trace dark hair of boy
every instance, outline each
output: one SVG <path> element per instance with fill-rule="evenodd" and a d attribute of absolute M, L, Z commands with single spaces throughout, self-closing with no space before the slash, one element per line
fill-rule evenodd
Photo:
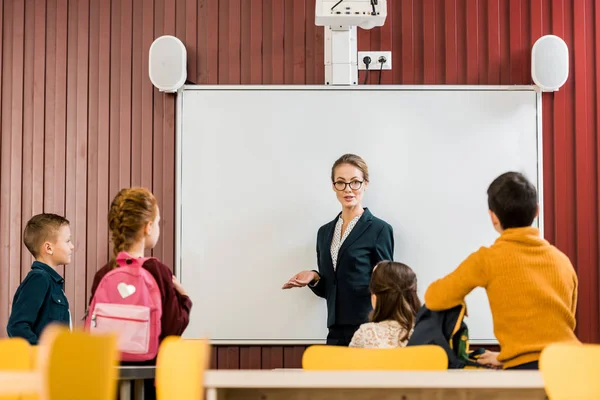
<path fill-rule="evenodd" d="M 523 174 L 516 172 L 507 172 L 496 178 L 490 185 L 487 191 L 488 197 L 488 207 L 497 217 L 503 229 L 518 228 L 531 226 L 537 214 L 538 205 L 536 188 Z"/>

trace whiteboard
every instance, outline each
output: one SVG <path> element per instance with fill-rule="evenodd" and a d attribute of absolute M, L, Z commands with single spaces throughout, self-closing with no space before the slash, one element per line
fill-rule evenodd
<path fill-rule="evenodd" d="M 208 337 L 215 343 L 257 344 L 322 343 L 327 335 L 325 301 L 306 289 L 280 290 L 283 283 L 300 270 L 316 268 L 316 234 L 319 227 L 333 219 L 341 209 L 331 188 L 330 167 L 344 153 L 357 153 L 368 162 L 371 182 L 362 204 L 394 227 L 395 259 L 413 267 L 418 277 L 421 298 L 430 283 L 455 269 L 463 259 L 481 246 L 490 246 L 498 236 L 489 220 L 486 189 L 495 177 L 509 170 L 521 171 L 541 190 L 540 98 L 532 87 L 438 87 L 368 86 L 334 88 L 302 86 L 187 86 L 178 94 L 177 115 L 176 271 L 193 302 L 190 323 L 183 337 Z M 488 300 L 483 289 L 477 289 L 467 297 L 471 341 L 475 343 L 496 343 Z M 540 222 L 544 210 L 540 199 Z"/>

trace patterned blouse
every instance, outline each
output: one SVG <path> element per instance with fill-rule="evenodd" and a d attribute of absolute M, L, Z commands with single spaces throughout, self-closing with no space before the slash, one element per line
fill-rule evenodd
<path fill-rule="evenodd" d="M 362 215 L 362 214 L 352 219 L 349 223 L 342 238 L 341 232 L 343 223 L 343 220 L 341 214 L 336 224 L 334 234 L 332 240 L 331 247 L 330 251 L 334 270 L 336 269 L 339 250 L 344 241 L 349 235 L 352 230 Z"/>
<path fill-rule="evenodd" d="M 400 340 L 401 336 L 405 335 L 406 331 L 396 320 L 388 320 L 377 323 L 371 322 L 363 324 L 360 327 L 355 333 L 349 346 L 350 347 L 369 348 L 390 348 L 405 347 L 409 339 L 404 340 Z M 412 334 L 412 330 L 408 335 Z"/>

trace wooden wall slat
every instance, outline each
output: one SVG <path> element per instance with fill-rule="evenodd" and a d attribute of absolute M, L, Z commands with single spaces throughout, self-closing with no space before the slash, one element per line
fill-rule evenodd
<path fill-rule="evenodd" d="M 293 72 L 294 68 L 293 63 L 294 46 L 293 41 L 294 19 L 294 6 L 295 0 L 283 0 L 284 19 L 283 23 L 284 31 L 283 39 L 284 45 L 284 55 L 283 59 L 284 73 L 284 84 L 293 84 Z"/>
<path fill-rule="evenodd" d="M 305 84 L 305 54 L 306 42 L 305 34 L 306 0 L 294 0 L 292 10 L 293 17 L 292 24 L 292 35 L 291 39 L 292 57 L 292 83 L 297 84 Z M 286 47 L 290 47 L 288 44 Z"/>
<path fill-rule="evenodd" d="M 388 17 L 383 27 L 379 28 L 381 36 L 379 46 L 381 51 L 390 51 L 394 52 L 393 45 L 394 23 L 394 16 L 392 4 L 390 3 L 389 7 Z M 377 74 L 377 82 L 383 84 L 392 84 L 393 80 L 392 71 L 387 70 L 383 71 L 380 70 Z M 377 60 L 375 60 L 377 67 L 381 67 Z M 381 74 L 381 78 L 380 80 L 379 74 Z"/>
<path fill-rule="evenodd" d="M 143 114 L 142 110 L 143 106 L 143 100 L 142 89 L 145 78 L 142 73 L 133 73 L 133 71 L 140 71 L 148 70 L 148 63 L 143 64 L 143 54 L 149 53 L 143 46 L 143 20 L 144 16 L 143 12 L 137 12 L 144 10 L 143 4 L 143 0 L 133 0 L 132 8 L 133 12 L 131 48 L 132 57 L 131 62 L 131 162 L 131 186 L 137 187 L 142 186 L 142 171 L 144 167 L 144 163 L 142 155 L 143 132 L 142 128 Z"/>
<path fill-rule="evenodd" d="M 487 81 L 490 84 L 500 84 L 501 55 L 500 22 L 500 0 L 490 0 L 488 3 L 488 38 L 488 59 L 489 67 Z"/>
<path fill-rule="evenodd" d="M 0 155 L 1 153 L 0 180 L 0 248 L 9 250 L 0 252 L 0 299 L 5 307 L 0 307 L 0 316 L 3 322 L 7 322 L 12 299 L 13 291 L 10 286 L 10 275 L 15 272 L 15 268 L 20 272 L 20 267 L 11 266 L 10 226 L 12 211 L 10 206 L 11 198 L 11 170 L 12 162 L 11 153 L 12 147 L 11 125 L 12 61 L 12 2 L 8 1 L 3 5 L 2 38 L 2 106 L 1 110 L 2 128 Z"/>
<path fill-rule="evenodd" d="M 218 33 L 219 31 L 219 1 L 209 0 L 206 6 L 208 18 L 207 24 L 207 38 L 206 38 L 208 50 L 206 54 L 207 59 L 207 76 L 206 83 L 213 84 L 217 84 L 219 79 L 218 75 L 220 62 L 219 58 L 218 45 L 220 38 Z"/>
<path fill-rule="evenodd" d="M 458 69 L 458 84 L 467 84 L 467 57 L 465 56 L 467 53 L 467 38 L 466 25 L 467 15 L 464 11 L 466 7 L 467 0 L 458 0 L 456 14 L 457 35 Z"/>
<path fill-rule="evenodd" d="M 229 41 L 230 32 L 229 27 L 229 9 L 230 5 L 229 0 L 225 0 L 221 1 L 218 1 L 218 47 L 219 51 L 218 56 L 218 84 L 229 84 L 229 73 L 228 66 L 230 62 Z"/>
<path fill-rule="evenodd" d="M 598 136 L 598 130 L 600 130 L 600 29 L 596 28 L 594 40 L 595 44 L 594 54 L 595 68 L 595 77 L 596 81 L 595 102 L 595 109 L 596 123 L 595 127 L 596 137 L 596 169 L 597 185 L 596 198 L 600 200 L 600 139 Z M 594 18 L 595 22 L 600 21 L 600 6 L 596 1 L 594 10 L 595 10 Z M 600 296 L 598 288 L 600 287 L 600 276 L 593 284 L 596 285 L 594 291 L 598 297 Z M 596 320 L 600 319 L 600 311 L 595 314 L 596 315 L 590 313 L 589 316 L 591 320 Z M 596 227 L 600 227 L 600 211 L 597 216 Z M 596 329 L 591 331 L 598 334 L 600 322 L 596 322 Z M 600 246 L 597 246 L 597 252 L 596 256 L 600 259 Z M 600 303 L 600 299 L 599 298 L 596 304 Z M 595 341 L 600 341 L 597 337 Z M 597 270 L 596 274 L 600 274 Z M 593 225 L 594 221 L 591 222 Z"/>
<path fill-rule="evenodd" d="M 197 41 L 198 37 L 197 31 L 199 28 L 197 22 L 197 0 L 187 0 L 185 4 L 185 29 L 184 44 L 186 45 L 186 49 L 188 62 L 188 68 L 187 73 L 189 77 L 194 77 L 190 80 L 196 82 L 197 70 L 197 51 L 198 45 Z"/>
<path fill-rule="evenodd" d="M 110 47 L 110 76 L 109 80 L 110 86 L 110 109 L 109 119 L 110 123 L 109 148 L 109 167 L 110 171 L 109 176 L 109 197 L 111 201 L 122 187 L 126 187 L 129 182 L 122 181 L 121 169 L 125 170 L 126 166 L 121 165 L 123 161 L 120 156 L 121 149 L 120 121 L 122 117 L 120 113 L 121 103 L 120 89 L 121 79 L 121 39 L 122 29 L 121 16 L 123 3 L 119 0 L 111 0 Z M 123 132 L 124 136 L 129 134 L 129 132 Z"/>
<path fill-rule="evenodd" d="M 240 369 L 262 369 L 261 362 L 261 346 L 244 346 L 240 348 Z"/>
<path fill-rule="evenodd" d="M 99 258 L 103 250 L 99 244 L 99 238 L 103 236 L 99 229 L 101 217 L 99 208 L 100 184 L 99 180 L 100 168 L 99 152 L 100 144 L 99 128 L 100 122 L 99 116 L 100 112 L 100 49 L 100 0 L 91 0 L 89 7 L 89 74 L 87 111 L 88 115 L 88 130 L 87 191 L 87 228 L 86 237 L 87 241 L 86 264 L 86 295 L 84 301 L 88 301 L 87 295 L 90 291 L 94 275 L 98 268 L 98 264 L 102 262 Z M 103 215 L 107 210 L 102 210 Z"/>
<path fill-rule="evenodd" d="M 284 2 L 273 0 L 270 7 L 271 11 L 270 15 L 272 23 L 272 31 L 267 32 L 267 36 L 272 43 L 271 65 L 272 69 L 272 84 L 284 84 L 284 52 L 285 48 L 284 41 Z"/>
<path fill-rule="evenodd" d="M 324 84 L 324 28 L 314 26 L 315 0 L 284 1 L 266 0 L 144 0 L 33 0 L 26 2 L 0 0 L 0 125 L 2 129 L 0 156 L 0 261 L 0 326 L 5 326 L 14 290 L 29 269 L 31 258 L 22 245 L 22 230 L 30 215 L 43 211 L 64 214 L 71 220 L 76 248 L 72 265 L 58 270 L 63 274 L 77 324 L 84 313 L 94 272 L 111 256 L 106 217 L 110 201 L 119 189 L 132 185 L 146 186 L 154 192 L 162 211 L 162 236 L 153 253 L 170 266 L 174 260 L 175 96 L 154 90 L 147 76 L 148 48 L 156 36 L 173 33 L 185 42 L 188 52 L 188 79 L 197 83 Z M 545 235 L 571 258 L 581 278 L 578 333 L 584 341 L 600 341 L 599 215 L 597 206 L 600 195 L 599 80 L 600 72 L 600 31 L 594 24 L 600 17 L 600 0 L 400 0 L 388 2 L 388 19 L 385 27 L 358 31 L 358 50 L 392 50 L 394 70 L 382 74 L 382 84 L 530 84 L 530 48 L 541 35 L 552 33 L 564 38 L 570 50 L 571 77 L 557 93 L 543 94 Z M 242 368 L 273 368 L 300 365 L 303 346 L 218 346 L 212 357 L 213 367 Z M 369 83 L 378 83 L 379 71 L 371 71 Z"/>
<path fill-rule="evenodd" d="M 85 237 L 78 237 L 78 221 L 75 212 L 75 201 L 77 173 L 76 169 L 77 145 L 77 91 L 78 87 L 77 82 L 78 45 L 79 37 L 78 27 L 79 23 L 78 12 L 79 3 L 70 3 L 67 9 L 67 32 L 72 34 L 67 36 L 67 68 L 66 75 L 67 79 L 66 110 L 66 124 L 65 195 L 65 209 L 64 214 L 70 221 L 70 229 L 73 236 L 73 243 L 75 247 L 70 265 L 64 268 L 65 285 L 64 290 L 70 304 L 73 318 L 76 319 L 75 306 L 75 292 L 76 276 L 73 266 L 77 264 L 75 258 L 82 253 L 78 251 L 80 247 L 85 248 Z"/>
<path fill-rule="evenodd" d="M 77 104 L 75 142 L 75 162 L 73 167 L 76 172 L 75 176 L 74 195 L 75 202 L 73 211 L 77 225 L 72 238 L 76 250 L 72 256 L 71 270 L 74 272 L 75 280 L 74 296 L 71 302 L 71 309 L 74 325 L 79 325 L 85 313 L 87 303 L 86 299 L 87 293 L 86 282 L 87 270 L 86 260 L 87 236 L 87 169 L 88 147 L 88 110 L 87 106 L 89 99 L 88 87 L 89 77 L 89 12 L 90 0 L 79 0 L 77 4 L 78 10 L 77 16 L 78 20 L 77 62 L 76 69 L 77 81 L 76 96 L 74 100 Z"/>
<path fill-rule="evenodd" d="M 268 369 L 283 368 L 283 347 L 279 346 L 271 346 L 267 347 L 262 347 L 261 358 L 262 356 L 261 369 Z"/>
<path fill-rule="evenodd" d="M 413 84 L 415 81 L 415 45 L 414 22 L 414 4 L 412 0 L 401 0 L 401 35 L 402 41 L 401 48 L 402 50 L 401 57 L 396 57 L 393 65 L 400 63 L 402 72 L 401 79 L 397 80 L 397 82 L 404 82 L 407 84 Z M 397 23 L 400 20 L 396 19 Z"/>
<path fill-rule="evenodd" d="M 48 0 L 46 5 L 47 9 L 46 32 L 46 75 L 45 86 L 46 90 L 45 109 L 45 128 L 44 147 L 51 150 L 45 152 L 44 163 L 44 212 L 51 212 L 54 208 L 55 188 L 54 184 L 55 180 L 55 159 L 57 156 L 54 150 L 55 146 L 55 125 L 56 113 L 57 67 L 56 69 L 57 57 L 57 0 Z"/>
<path fill-rule="evenodd" d="M 118 189 L 125 187 L 131 186 L 131 162 L 132 158 L 131 137 L 131 116 L 132 106 L 131 101 L 132 79 L 131 66 L 132 68 L 132 23 L 133 7 L 132 0 L 120 0 L 120 37 L 119 52 L 117 62 L 120 69 L 119 74 L 118 88 L 119 104 L 119 125 L 116 125 L 118 138 L 118 146 L 119 168 L 118 175 L 119 185 Z"/>
<path fill-rule="evenodd" d="M 233 346 L 222 347 L 218 347 L 215 349 L 217 352 L 217 369 L 240 369 L 240 347 Z"/>
<path fill-rule="evenodd" d="M 556 233 L 555 244 L 563 251 L 570 256 L 575 268 L 579 267 L 576 257 L 576 227 L 574 222 L 576 218 L 576 209 L 573 194 L 575 190 L 575 149 L 574 102 L 575 78 L 568 80 L 561 90 L 565 97 L 564 108 L 553 110 L 560 120 L 555 126 L 555 134 L 557 138 L 555 149 L 562 149 L 553 155 L 556 159 L 555 177 L 554 175 L 556 190 L 553 196 L 556 196 Z M 563 38 L 572 46 L 573 40 L 573 13 L 572 6 L 573 2 L 569 0 L 571 7 L 565 7 Z M 574 53 L 571 49 L 569 65 L 574 67 Z"/>
<path fill-rule="evenodd" d="M 324 66 L 316 63 L 316 48 L 318 47 L 318 43 L 316 42 L 317 28 L 321 29 L 323 27 L 317 27 L 314 22 L 315 20 L 315 2 L 311 1 L 306 2 L 305 10 L 306 14 L 304 23 L 305 25 L 305 50 L 304 48 L 305 56 L 305 80 L 306 84 L 324 84 L 324 82 L 316 82 L 316 73 L 317 69 L 323 69 Z"/>
<path fill-rule="evenodd" d="M 375 51 L 379 49 L 371 49 L 371 36 L 373 29 L 369 30 L 357 29 L 357 48 L 361 51 L 368 51 L 372 50 Z M 363 70 L 359 70 L 359 75 L 358 73 L 359 80 L 358 84 L 365 84 L 365 78 L 367 79 L 367 83 L 370 82 L 369 80 L 373 73 L 370 69 L 367 75 L 367 71 Z M 328 27 L 324 27 L 324 29 L 328 29 Z M 369 68 L 372 69 L 372 64 Z"/>
<path fill-rule="evenodd" d="M 210 369 L 218 369 L 218 350 L 217 348 L 213 346 L 211 349 Z"/>
<path fill-rule="evenodd" d="M 487 12 L 489 3 L 480 1 L 477 8 L 478 15 L 477 20 L 478 54 L 478 73 L 479 77 L 478 84 L 482 84 L 487 81 L 488 73 L 488 67 L 489 65 L 487 52 L 489 32 L 487 28 L 488 21 Z"/>
<path fill-rule="evenodd" d="M 87 171 L 88 145 L 87 141 L 88 119 L 87 107 L 88 99 L 88 74 L 89 70 L 88 59 L 89 0 L 69 4 L 68 11 L 68 28 L 72 34 L 68 36 L 67 92 L 66 161 L 66 179 L 65 214 L 71 223 L 72 242 L 75 246 L 70 265 L 65 268 L 65 293 L 69 299 L 72 318 L 75 326 L 80 322 L 85 310 L 86 284 L 86 254 L 87 242 L 86 238 L 87 206 Z"/>
<path fill-rule="evenodd" d="M 479 38 L 478 31 L 478 0 L 467 0 L 466 10 L 462 10 L 466 13 L 466 34 L 467 44 L 466 48 L 467 68 L 467 84 L 477 84 L 479 80 L 478 60 L 479 56 L 479 47 L 478 42 Z"/>
<path fill-rule="evenodd" d="M 422 1 L 413 0 L 413 29 L 414 53 L 415 60 L 414 64 L 414 77 L 413 84 L 424 84 L 425 71 L 424 64 L 425 66 L 424 56 L 425 52 L 424 27 L 425 27 L 424 20 L 424 5 Z M 432 22 L 428 19 L 428 25 Z"/>
<path fill-rule="evenodd" d="M 458 44 L 457 32 L 458 28 L 457 19 L 457 0 L 448 0 L 445 9 L 445 37 L 446 59 L 446 72 L 445 70 L 446 82 L 449 84 L 458 84 L 458 62 L 459 56 L 457 48 Z"/>
<path fill-rule="evenodd" d="M 161 195 L 162 185 L 161 172 L 163 167 L 162 150 L 163 145 L 164 115 L 164 104 L 166 100 L 166 96 L 161 95 L 157 88 L 153 88 L 153 124 L 154 126 L 152 140 L 153 145 L 152 154 L 153 165 L 152 166 L 153 192 L 157 199 L 162 213 L 164 208 Z M 154 5 L 154 37 L 159 37 L 165 34 L 164 9 L 165 4 L 164 0 L 155 0 Z M 161 232 L 161 237 L 152 253 L 153 256 L 159 257 L 162 255 L 162 251 L 164 232 Z"/>
<path fill-rule="evenodd" d="M 306 348 L 305 346 L 289 346 L 284 348 L 284 368 L 302 368 L 302 356 Z"/>
<path fill-rule="evenodd" d="M 4 130 L 3 134 L 11 134 L 11 140 L 10 148 L 11 152 L 10 185 L 11 194 L 10 196 L 9 237 L 10 266 L 15 266 L 9 280 L 9 288 L 11 292 L 15 291 L 21 280 L 21 275 L 19 266 L 21 262 L 21 229 L 23 224 L 21 215 L 22 209 L 22 192 L 21 188 L 23 153 L 23 122 L 24 58 L 24 44 L 25 2 L 15 2 L 12 8 L 12 74 L 11 78 L 12 82 L 11 99 L 9 103 L 11 116 L 10 133 Z"/>
<path fill-rule="evenodd" d="M 509 1 L 499 1 L 500 13 L 500 50 L 501 64 L 500 66 L 501 84 L 506 85 L 510 84 L 511 80 L 510 56 L 511 52 L 510 43 L 510 32 L 511 28 L 510 13 L 510 5 Z M 549 11 L 548 6 L 544 9 Z"/>
<path fill-rule="evenodd" d="M 175 99 L 173 95 L 167 95 L 163 104 L 163 116 L 162 143 L 163 147 L 159 149 L 160 153 L 155 151 L 155 158 L 159 153 L 163 163 L 163 168 L 157 171 L 161 172 L 154 175 L 154 182 L 155 186 L 160 180 L 160 189 L 157 191 L 160 197 L 158 198 L 159 202 L 162 206 L 162 218 L 161 237 L 159 251 L 156 255 L 166 264 L 173 269 L 174 263 L 175 201 L 174 197 L 175 189 Z M 165 2 L 164 19 L 164 34 L 171 35 L 175 34 L 177 23 L 175 11 L 169 2 Z"/>
<path fill-rule="evenodd" d="M 0 248 L 4 248 L 4 242 L 5 238 L 3 232 L 6 232 L 8 217 L 9 213 L 8 208 L 4 206 L 6 198 L 3 194 L 5 184 L 4 173 L 10 164 L 6 150 L 4 150 L 6 145 L 5 135 L 1 135 L 0 140 L 0 170 L 0 206 Z M 2 305 L 10 303 L 9 296 L 8 279 L 10 267 L 0 268 L 0 322 L 4 321 L 8 318 L 9 312 L 8 307 Z M 0 0 L 0 129 L 4 128 L 2 116 L 3 112 L 2 104 L 4 99 L 3 90 L 4 87 L 3 82 L 4 78 L 3 69 L 3 58 L 4 24 L 4 0 Z M 0 256 L 0 265 L 5 265 L 4 262 L 8 257 Z M 3 336 L 0 329 L 0 337 Z M 7 253 L 6 251 L 1 253 Z"/>
<path fill-rule="evenodd" d="M 21 233 L 27 221 L 34 214 L 33 207 L 33 191 L 35 187 L 33 166 L 36 155 L 34 155 L 33 106 L 33 84 L 34 52 L 34 43 L 35 35 L 24 35 L 24 41 L 23 86 L 22 121 L 22 203 L 20 227 Z M 25 246 L 20 246 L 21 254 L 20 253 L 21 267 L 20 275 L 24 277 L 30 269 L 30 265 L 33 259 L 29 253 Z M 35 2 L 24 3 L 25 8 L 24 12 L 25 26 L 34 26 L 35 8 Z"/>
<path fill-rule="evenodd" d="M 596 146 L 597 136 L 594 111 L 596 81 L 594 74 L 594 60 L 592 55 L 595 47 L 593 43 L 594 33 L 593 29 L 594 23 L 593 4 L 589 1 L 576 2 L 574 9 L 574 16 L 575 24 L 573 53 L 575 58 L 574 73 L 584 79 L 589 84 L 576 86 L 575 93 L 575 148 L 577 156 L 575 163 L 576 177 L 576 191 L 575 195 L 577 214 L 577 263 L 583 265 L 599 265 L 597 254 L 598 236 L 598 225 L 587 223 L 588 220 L 598 221 L 597 179 L 594 179 L 596 171 L 597 159 Z M 581 338 L 585 341 L 600 340 L 600 335 L 593 318 L 587 317 L 591 315 L 598 315 L 599 304 L 598 292 L 595 286 L 598 281 L 598 268 L 579 269 L 580 285 L 579 307 L 580 313 L 584 316 L 579 319 Z"/>
<path fill-rule="evenodd" d="M 140 112 L 141 116 L 140 137 L 141 142 L 140 161 L 141 165 L 140 174 L 140 185 L 151 190 L 153 181 L 153 130 L 154 126 L 152 117 L 153 113 L 153 86 L 149 83 L 149 79 L 142 74 L 137 74 L 135 68 L 131 73 L 142 76 L 141 83 L 141 108 Z M 154 28 L 153 7 L 145 5 L 151 5 L 152 1 L 143 0 L 144 7 L 142 7 L 142 43 L 141 52 L 142 56 L 141 71 L 147 70 L 149 62 L 149 54 L 148 50 L 155 37 L 154 32 Z M 135 14 L 140 9 L 134 9 Z"/>
<path fill-rule="evenodd" d="M 241 0 L 229 0 L 228 26 L 229 34 L 229 39 L 227 43 L 229 62 L 224 66 L 228 71 L 228 77 L 227 82 L 230 84 L 240 84 L 241 74 L 241 66 L 240 62 L 241 44 L 240 26 L 241 16 Z"/>
<path fill-rule="evenodd" d="M 446 84 L 445 71 L 445 62 L 446 64 L 445 55 L 445 16 L 446 0 L 436 0 L 435 7 L 435 80 L 436 84 Z"/>
<path fill-rule="evenodd" d="M 44 145 L 45 127 L 45 103 L 46 95 L 45 90 L 46 34 L 46 4 L 45 0 L 36 0 L 34 12 L 34 25 L 33 72 L 33 111 L 32 115 L 33 121 L 33 173 L 32 202 L 31 211 L 32 215 L 43 212 L 44 206 L 44 167 L 45 149 Z"/>
<path fill-rule="evenodd" d="M 45 186 L 45 193 L 47 189 L 54 192 L 54 202 L 49 209 L 45 207 L 45 211 L 53 212 L 61 215 L 65 215 L 66 192 L 66 130 L 67 108 L 67 71 L 68 51 L 67 47 L 68 31 L 68 0 L 57 0 L 56 25 L 56 84 L 55 93 L 54 146 L 54 180 L 51 187 Z M 65 272 L 63 267 L 59 267 L 58 272 L 65 277 Z"/>
<path fill-rule="evenodd" d="M 251 80 L 250 76 L 252 63 L 251 61 L 252 49 L 250 45 L 251 43 L 251 37 L 252 15 L 251 16 L 252 5 L 250 1 L 242 1 L 240 5 L 241 6 L 240 17 L 240 36 L 241 40 L 240 45 L 240 84 L 249 84 Z"/>

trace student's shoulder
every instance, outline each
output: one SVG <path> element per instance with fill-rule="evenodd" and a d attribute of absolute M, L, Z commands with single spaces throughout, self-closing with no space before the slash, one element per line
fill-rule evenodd
<path fill-rule="evenodd" d="M 363 333 L 370 332 L 374 332 L 378 330 L 382 327 L 381 323 L 375 322 L 368 322 L 360 325 L 359 330 Z"/>
<path fill-rule="evenodd" d="M 569 271 L 575 272 L 574 268 L 570 259 L 568 256 L 552 244 L 549 244 L 550 252 L 551 257 L 554 259 L 555 263 Z"/>
<path fill-rule="evenodd" d="M 94 276 L 97 278 L 97 277 L 101 277 L 100 278 L 107 274 L 112 268 L 110 263 L 108 263 L 104 265 L 104 266 L 97 270 Z"/>
<path fill-rule="evenodd" d="M 173 274 L 171 268 L 166 265 L 156 258 L 152 257 L 153 258 L 149 258 L 144 262 L 143 267 L 147 270 L 154 275 L 159 276 L 166 279 L 170 279 Z"/>
<path fill-rule="evenodd" d="M 25 278 L 20 285 L 21 288 L 25 287 L 32 288 L 41 288 L 49 286 L 51 282 L 51 278 L 49 274 L 41 270 L 37 269 L 31 269 L 28 273 Z"/>

